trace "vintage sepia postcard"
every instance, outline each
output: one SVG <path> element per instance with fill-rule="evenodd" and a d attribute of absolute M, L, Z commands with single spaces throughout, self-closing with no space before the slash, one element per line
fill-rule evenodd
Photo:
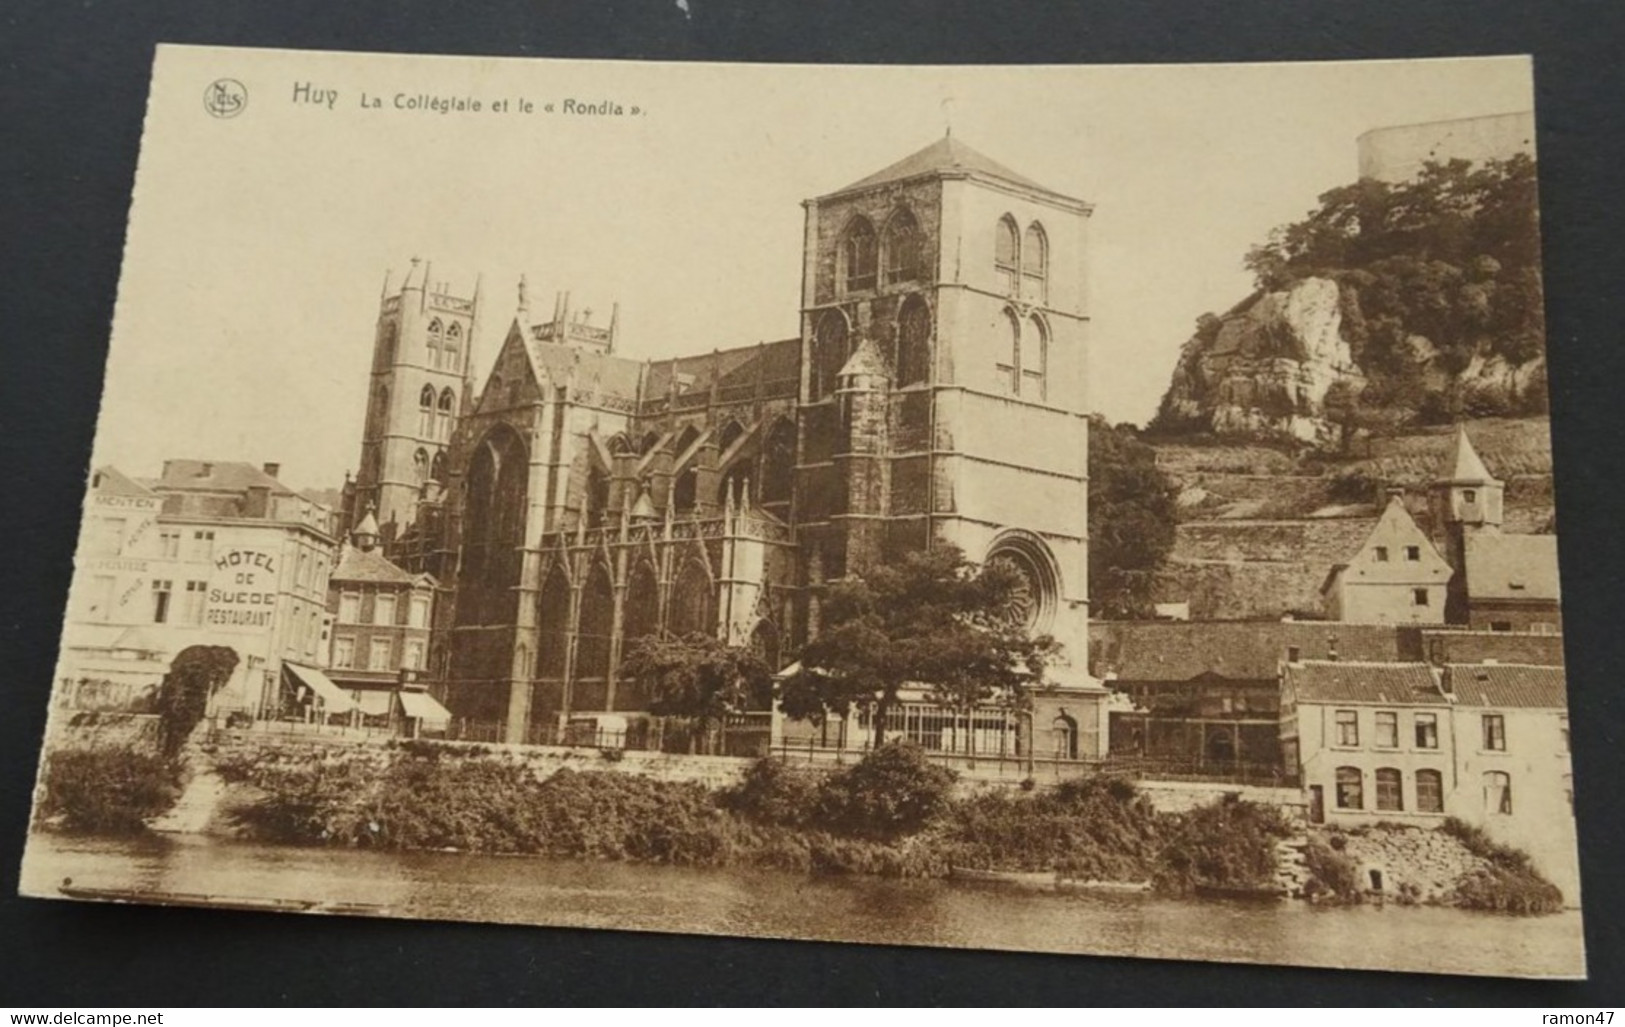
<path fill-rule="evenodd" d="M 1585 975 L 1549 433 L 1531 70 L 1528 59 L 1128 67 L 819 67 L 455 58 L 162 46 L 156 54 L 95 445 L 20 888 L 35 897 L 1540 978 Z"/>

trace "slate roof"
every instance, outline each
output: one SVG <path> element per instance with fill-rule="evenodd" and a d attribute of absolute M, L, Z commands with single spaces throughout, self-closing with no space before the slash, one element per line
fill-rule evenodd
<path fill-rule="evenodd" d="M 1566 678 L 1562 667 L 1501 664 L 1452 664 L 1444 668 L 1446 687 L 1455 694 L 1457 704 L 1462 706 L 1554 709 L 1567 709 Z"/>
<path fill-rule="evenodd" d="M 1430 667 L 1421 663 L 1372 663 L 1337 661 L 1315 661 L 1287 665 L 1285 669 L 1285 687 L 1295 696 L 1298 703 L 1366 703 L 1390 705 L 1445 705 L 1447 700 L 1440 690 Z"/>
<path fill-rule="evenodd" d="M 944 136 L 926 147 L 883 169 L 827 195 L 831 196 L 865 190 L 889 183 L 945 172 L 966 173 L 992 178 L 1053 195 L 1064 196 L 1016 172 L 984 155 L 951 136 Z"/>
<path fill-rule="evenodd" d="M 1533 600 L 1557 602 L 1560 598 L 1556 535 L 1469 534 L 1465 540 L 1466 581 L 1469 600 Z"/>
<path fill-rule="evenodd" d="M 171 459 L 164 462 L 162 476 L 149 482 L 153 487 L 165 490 L 192 490 L 242 493 L 253 487 L 263 487 L 278 495 L 295 495 L 294 491 L 253 464 L 240 461 L 205 461 L 190 459 Z"/>
<path fill-rule="evenodd" d="M 1498 481 L 1488 471 L 1469 439 L 1464 426 L 1458 426 L 1455 444 L 1455 450 L 1449 477 L 1439 479 L 1439 483 L 1482 484 Z"/>
<path fill-rule="evenodd" d="M 111 466 L 105 466 L 95 471 L 92 478 L 92 489 L 100 494 L 138 498 L 157 498 L 155 493 Z"/>
<path fill-rule="evenodd" d="M 413 584 L 416 578 L 387 559 L 375 550 L 362 550 L 356 547 L 346 545 L 336 566 L 330 574 L 330 582 L 352 582 L 398 584 Z"/>
<path fill-rule="evenodd" d="M 708 392 L 714 378 L 720 391 L 739 386 L 754 389 L 759 378 L 767 384 L 770 392 L 796 392 L 799 388 L 800 360 L 800 338 L 793 338 L 760 345 L 751 345 L 673 359 L 651 361 L 646 374 L 643 399 L 660 400 L 667 397 L 673 375 L 679 376 L 681 394 Z"/>
<path fill-rule="evenodd" d="M 1091 623 L 1089 648 L 1091 672 L 1100 678 L 1112 673 L 1120 681 L 1187 681 L 1208 673 L 1233 680 L 1274 680 L 1290 646 L 1298 648 L 1300 658 L 1314 660 L 1335 654 L 1342 659 L 1394 662 L 1421 658 L 1420 633 L 1413 627 L 1401 625 L 1361 625 L 1316 621 L 1099 621 Z"/>

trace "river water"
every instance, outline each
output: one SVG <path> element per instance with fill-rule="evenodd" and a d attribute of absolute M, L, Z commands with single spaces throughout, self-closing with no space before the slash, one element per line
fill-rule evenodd
<path fill-rule="evenodd" d="M 993 885 L 866 878 L 820 878 L 751 869 L 704 869 L 442 853 L 402 853 L 270 846 L 192 836 L 112 840 L 32 833 L 20 881 L 23 894 L 52 897 L 65 876 L 78 886 L 376 905 L 380 915 L 692 933 L 1381 969 L 1506 976 L 1576 977 L 1585 975 L 1579 911 L 1529 918 L 1420 907 L 1316 908 L 1298 901 L 1268 904 L 1101 893 L 1044 893 Z"/>

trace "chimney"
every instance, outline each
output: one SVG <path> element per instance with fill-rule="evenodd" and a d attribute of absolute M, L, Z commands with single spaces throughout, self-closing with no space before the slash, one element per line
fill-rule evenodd
<path fill-rule="evenodd" d="M 267 462 L 262 465 L 263 473 L 270 477 L 275 478 L 279 477 L 281 466 L 280 462 Z"/>

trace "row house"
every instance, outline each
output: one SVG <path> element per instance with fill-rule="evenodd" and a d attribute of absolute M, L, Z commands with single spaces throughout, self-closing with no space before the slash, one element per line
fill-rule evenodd
<path fill-rule="evenodd" d="M 1525 849 L 1559 885 L 1577 880 L 1565 675 L 1562 667 L 1492 663 L 1450 664 L 1304 661 L 1284 664 L 1282 676 L 1281 748 L 1289 765 L 1299 769 L 1313 822 L 1352 826 L 1383 821 L 1435 826 L 1450 816 L 1481 828 L 1495 840 Z"/>

